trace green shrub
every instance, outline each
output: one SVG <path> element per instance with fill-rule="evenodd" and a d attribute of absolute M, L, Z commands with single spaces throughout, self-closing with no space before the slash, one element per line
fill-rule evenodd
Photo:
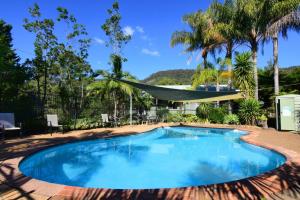
<path fill-rule="evenodd" d="M 222 107 L 214 107 L 214 105 L 210 103 L 201 103 L 196 110 L 196 115 L 201 119 L 207 120 L 213 123 L 222 123 L 226 114 L 227 110 L 224 106 Z"/>
<path fill-rule="evenodd" d="M 198 117 L 202 119 L 208 119 L 209 114 L 212 108 L 212 105 L 207 103 L 202 103 L 197 107 L 196 112 L 197 117 Z"/>
<path fill-rule="evenodd" d="M 165 108 L 159 108 L 157 111 L 157 115 L 160 121 L 164 122 L 167 118 L 168 116 L 169 110 Z"/>
<path fill-rule="evenodd" d="M 259 116 L 258 119 L 258 120 L 263 121 L 267 121 L 269 119 L 266 117 L 267 116 L 263 114 Z"/>
<path fill-rule="evenodd" d="M 255 120 L 258 119 L 258 118 L 261 114 L 260 106 L 259 102 L 255 99 L 246 99 L 242 101 L 241 100 L 239 111 L 240 120 L 246 123 L 246 124 L 250 124 L 254 125 Z"/>
<path fill-rule="evenodd" d="M 208 116 L 208 120 L 213 123 L 223 123 L 225 115 L 226 115 L 227 111 L 225 107 L 218 107 L 214 108 L 211 108 Z"/>
<path fill-rule="evenodd" d="M 167 121 L 170 122 L 183 122 L 184 120 L 184 118 L 182 114 L 178 113 L 168 113 L 167 117 Z"/>
<path fill-rule="evenodd" d="M 223 123 L 226 124 L 239 124 L 239 117 L 235 114 L 229 114 L 224 116 L 224 120 Z"/>
<path fill-rule="evenodd" d="M 81 130 L 86 129 L 95 128 L 99 127 L 99 124 L 101 124 L 99 119 L 89 118 L 80 118 L 75 121 L 74 119 L 70 120 L 66 120 L 63 122 L 64 128 L 65 131 L 76 130 Z"/>
<path fill-rule="evenodd" d="M 199 119 L 196 115 L 192 114 L 184 114 L 183 117 L 184 122 L 190 123 L 194 122 L 198 122 L 199 120 Z"/>

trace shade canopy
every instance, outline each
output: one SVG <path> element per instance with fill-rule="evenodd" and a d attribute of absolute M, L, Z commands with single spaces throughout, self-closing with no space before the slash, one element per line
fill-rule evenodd
<path fill-rule="evenodd" d="M 243 97 L 243 95 L 237 91 L 218 91 L 220 92 L 212 91 L 207 91 L 187 90 L 175 89 L 156 86 L 139 83 L 126 80 L 121 79 L 123 80 L 117 80 L 127 84 L 140 89 L 148 93 L 154 97 L 160 100 L 164 100 L 178 102 L 200 102 L 221 101 L 244 98 Z"/>

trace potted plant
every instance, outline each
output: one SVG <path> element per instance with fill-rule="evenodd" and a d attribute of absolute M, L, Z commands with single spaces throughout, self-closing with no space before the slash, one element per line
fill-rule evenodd
<path fill-rule="evenodd" d="M 268 118 L 263 114 L 258 118 L 259 122 L 259 126 L 260 124 L 263 128 L 267 129 L 265 128 L 268 128 L 268 126 L 267 122 Z"/>

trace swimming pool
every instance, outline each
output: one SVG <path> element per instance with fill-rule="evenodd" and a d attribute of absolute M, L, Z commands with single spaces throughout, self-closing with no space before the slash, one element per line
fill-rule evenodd
<path fill-rule="evenodd" d="M 246 143 L 239 138 L 247 132 L 230 129 L 221 129 L 186 127 L 166 127 L 164 128 L 158 128 L 151 131 L 136 135 L 117 137 L 106 139 L 101 139 L 71 143 L 50 148 L 38 152 L 28 157 L 21 162 L 19 167 L 22 173 L 27 176 L 48 182 L 74 186 L 93 188 L 132 189 L 173 188 L 177 187 L 198 186 L 237 180 L 257 175 L 269 171 L 278 167 L 283 164 L 286 160 L 284 156 L 276 152 L 260 147 Z"/>

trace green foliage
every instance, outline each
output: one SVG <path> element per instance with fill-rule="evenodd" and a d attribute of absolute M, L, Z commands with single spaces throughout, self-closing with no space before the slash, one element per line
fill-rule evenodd
<path fill-rule="evenodd" d="M 191 114 L 185 114 L 183 115 L 184 121 L 184 122 L 191 123 L 199 122 L 199 117 L 198 119 L 197 115 Z"/>
<path fill-rule="evenodd" d="M 219 75 L 219 71 L 213 68 L 206 68 L 202 69 L 201 66 L 198 66 L 196 71 L 194 75 L 193 76 L 193 80 L 192 84 L 193 88 L 197 88 L 199 85 L 203 84 L 206 86 L 206 90 L 207 90 L 207 86 L 211 84 L 215 84 L 218 85 L 219 83 L 220 76 Z"/>
<path fill-rule="evenodd" d="M 233 73 L 234 83 L 235 87 L 239 89 L 247 95 L 247 97 L 253 96 L 254 86 L 255 86 L 253 70 L 253 66 L 252 57 L 251 59 L 252 54 L 249 52 L 245 52 L 243 53 L 237 54 L 235 58 L 235 63 Z"/>
<path fill-rule="evenodd" d="M 250 124 L 254 125 L 255 119 L 256 121 L 261 114 L 261 110 L 260 109 L 261 107 L 258 101 L 254 99 L 250 98 L 252 99 L 246 99 L 242 101 L 241 100 L 239 111 L 239 116 L 241 121 L 247 123 L 245 124 Z"/>
<path fill-rule="evenodd" d="M 267 121 L 269 119 L 265 116 L 267 115 L 262 114 L 264 115 L 260 115 L 258 118 L 258 120 L 263 121 Z"/>
<path fill-rule="evenodd" d="M 214 105 L 210 103 L 201 103 L 196 110 L 196 115 L 201 119 L 206 119 L 213 123 L 222 123 L 227 112 L 227 108 L 223 107 L 214 107 Z"/>
<path fill-rule="evenodd" d="M 179 44 L 185 45 L 185 52 L 192 52 L 200 50 L 202 51 L 201 54 L 203 61 L 204 68 L 208 68 L 208 64 L 207 59 L 208 53 L 214 54 L 215 50 L 219 47 L 222 39 L 218 34 L 208 34 L 209 30 L 214 26 L 212 22 L 211 17 L 208 12 L 197 11 L 197 12 L 183 16 L 183 21 L 188 25 L 190 30 L 175 31 L 172 35 L 171 40 L 171 46 L 173 47 Z"/>
<path fill-rule="evenodd" d="M 155 83 L 158 85 L 180 85 L 180 81 L 179 83 L 177 80 L 173 78 L 164 77 L 160 79 Z"/>
<path fill-rule="evenodd" d="M 224 118 L 223 123 L 226 124 L 235 124 L 235 125 L 239 124 L 239 119 L 238 115 L 234 114 L 227 114 L 229 115 L 225 115 Z"/>
<path fill-rule="evenodd" d="M 225 115 L 226 115 L 227 111 L 228 110 L 224 107 L 212 107 L 210 110 L 208 117 L 208 120 L 213 123 L 223 123 Z"/>
<path fill-rule="evenodd" d="M 169 110 L 165 108 L 159 108 L 157 111 L 157 115 L 160 120 L 160 121 L 165 122 L 163 121 L 167 120 L 169 112 Z"/>
<path fill-rule="evenodd" d="M 118 1 L 115 1 L 112 6 L 112 8 L 107 10 L 109 17 L 101 27 L 102 29 L 109 38 L 109 40 L 106 44 L 107 46 L 111 46 L 113 51 L 113 54 L 120 55 L 121 53 L 122 47 L 131 39 L 131 35 L 125 35 L 120 25 L 121 19 L 121 15 L 119 11 L 119 5 Z"/>
<path fill-rule="evenodd" d="M 19 58 L 16 54 L 13 48 L 12 43 L 12 38 L 11 33 L 12 27 L 4 22 L 3 20 L 0 20 L 0 81 L 0 107 L 5 106 L 4 104 L 10 101 L 17 100 L 19 94 L 26 80 L 29 79 L 28 68 L 19 64 Z"/>
<path fill-rule="evenodd" d="M 202 119 L 208 119 L 210 111 L 211 111 L 212 105 L 207 103 L 202 103 L 197 107 L 196 112 L 197 117 L 198 117 Z"/>
<path fill-rule="evenodd" d="M 183 122 L 184 120 L 184 118 L 182 114 L 180 113 L 168 113 L 167 118 L 167 122 Z"/>

